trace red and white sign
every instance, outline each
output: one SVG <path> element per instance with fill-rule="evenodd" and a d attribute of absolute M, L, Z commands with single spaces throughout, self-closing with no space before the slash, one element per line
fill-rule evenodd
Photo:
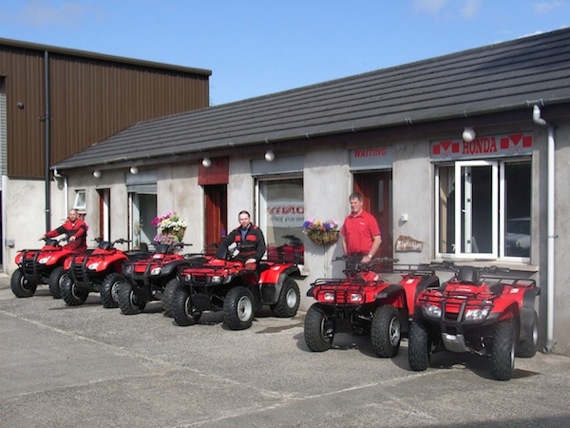
<path fill-rule="evenodd" d="M 465 159 L 499 157 L 527 155 L 532 153 L 533 139 L 532 134 L 528 133 L 516 133 L 507 135 L 493 136 L 486 136 L 477 138 L 470 142 L 466 142 L 462 140 L 446 140 L 436 141 L 431 143 L 431 160 Z"/>
<path fill-rule="evenodd" d="M 269 225 L 275 227 L 285 227 L 289 228 L 302 227 L 304 220 L 304 206 L 302 202 L 296 201 L 273 201 L 267 208 L 267 217 Z"/>

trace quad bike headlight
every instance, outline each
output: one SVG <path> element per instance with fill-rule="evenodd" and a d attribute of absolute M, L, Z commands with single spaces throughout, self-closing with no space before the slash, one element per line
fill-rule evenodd
<path fill-rule="evenodd" d="M 214 284 L 221 284 L 222 282 L 222 277 L 220 276 L 212 276 L 210 280 L 211 283 Z"/>
<path fill-rule="evenodd" d="M 156 267 L 152 269 L 150 273 L 152 275 L 160 275 L 162 271 L 162 268 L 160 267 Z"/>
<path fill-rule="evenodd" d="M 50 258 L 49 256 L 47 257 L 43 257 L 39 259 L 38 258 L 38 263 L 43 264 L 47 264 Z"/>
<path fill-rule="evenodd" d="M 133 266 L 131 265 L 127 265 L 124 269 L 124 273 L 129 275 L 133 273 Z"/>
<path fill-rule="evenodd" d="M 427 305 L 426 305 L 422 308 L 423 312 L 426 317 L 439 318 L 441 318 L 442 314 L 442 312 L 441 307 L 436 305 L 429 304 Z"/>
<path fill-rule="evenodd" d="M 363 297 L 362 294 L 358 293 L 353 293 L 349 295 L 349 301 L 352 303 L 359 303 L 363 301 Z"/>
<path fill-rule="evenodd" d="M 488 315 L 490 311 L 490 307 L 486 307 L 484 308 L 467 309 L 465 313 L 465 321 L 481 321 L 485 320 Z"/>
<path fill-rule="evenodd" d="M 325 292 L 323 295 L 324 302 L 325 301 L 330 302 L 334 301 L 334 292 Z"/>
<path fill-rule="evenodd" d="M 92 270 L 96 270 L 99 266 L 102 263 L 99 261 L 91 263 L 88 265 L 88 269 Z"/>

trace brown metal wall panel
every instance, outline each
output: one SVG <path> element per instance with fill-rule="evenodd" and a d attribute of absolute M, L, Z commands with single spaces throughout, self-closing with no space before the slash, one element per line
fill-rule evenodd
<path fill-rule="evenodd" d="M 162 67 L 146 67 L 142 64 L 107 61 L 103 59 L 76 56 L 49 52 L 49 61 L 51 164 L 58 162 L 138 122 L 209 106 L 209 78 L 205 74 L 185 72 L 176 67 L 172 70 Z M 45 166 L 44 156 L 45 148 L 44 51 L 0 45 L 0 75 L 5 77 L 8 123 L 8 176 L 43 178 Z M 18 100 L 24 103 L 23 110 L 16 107 Z"/>

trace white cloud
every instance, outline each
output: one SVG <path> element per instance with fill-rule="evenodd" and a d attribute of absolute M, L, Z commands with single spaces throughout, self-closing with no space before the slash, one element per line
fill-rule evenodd
<path fill-rule="evenodd" d="M 435 15 L 441 13 L 446 6 L 452 6 L 451 0 L 414 0 L 413 7 L 416 12 L 423 12 Z M 475 16 L 478 12 L 481 6 L 481 0 L 463 0 L 459 14 L 460 13 L 462 17 L 469 18 Z"/>
<path fill-rule="evenodd" d="M 69 27 L 78 26 L 88 15 L 88 6 L 77 2 L 68 2 L 55 5 L 50 0 L 31 0 L 26 2 L 26 5 L 17 13 L 17 17 L 22 23 L 33 26 L 42 26 L 57 25 Z"/>
<path fill-rule="evenodd" d="M 413 4 L 414 10 L 421 12 L 426 12 L 436 14 L 450 1 L 448 0 L 414 0 Z"/>
<path fill-rule="evenodd" d="M 466 0 L 465 3 L 462 8 L 461 13 L 463 17 L 470 18 L 476 15 L 477 15 L 478 12 L 481 6 L 481 0 Z"/>
<path fill-rule="evenodd" d="M 548 1 L 536 2 L 532 4 L 533 9 L 536 13 L 541 14 L 549 13 L 553 10 L 563 8 L 569 4 L 565 1 L 559 0 L 554 0 L 552 1 Z"/>

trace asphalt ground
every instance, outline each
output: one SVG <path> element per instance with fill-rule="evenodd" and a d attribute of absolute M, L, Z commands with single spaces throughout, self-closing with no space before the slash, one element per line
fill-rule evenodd
<path fill-rule="evenodd" d="M 220 313 L 206 314 L 197 326 L 179 327 L 163 315 L 160 302 L 152 302 L 142 314 L 124 317 L 118 309 L 102 309 L 99 296 L 92 294 L 83 306 L 70 307 L 50 296 L 46 286 L 39 286 L 34 298 L 18 299 L 10 292 L 8 276 L 0 276 L 0 427 L 303 427 L 553 427 L 570 426 L 570 357 L 539 353 L 531 359 L 517 359 L 514 378 L 506 383 L 491 378 L 487 359 L 464 354 L 436 354 L 426 372 L 410 372 L 407 361 L 407 341 L 403 340 L 399 355 L 391 360 L 375 357 L 368 337 L 338 334 L 333 349 L 322 353 L 309 352 L 303 340 L 303 312 L 291 319 L 275 319 L 266 310 L 255 319 L 252 329 L 231 332 L 223 327 Z"/>

